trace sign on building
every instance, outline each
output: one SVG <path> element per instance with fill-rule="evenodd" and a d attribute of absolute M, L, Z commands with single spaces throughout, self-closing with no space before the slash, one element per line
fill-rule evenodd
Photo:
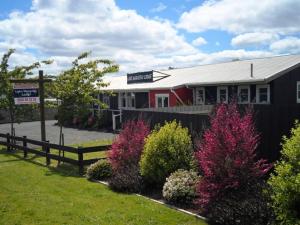
<path fill-rule="evenodd" d="M 147 72 L 143 72 L 133 73 L 127 74 L 127 82 L 128 84 L 139 83 L 149 82 L 153 82 L 153 71 L 145 71 Z"/>
<path fill-rule="evenodd" d="M 18 105 L 29 104 L 40 103 L 39 92 L 39 87 L 38 83 L 14 83 L 13 90 L 13 95 L 15 104 Z"/>

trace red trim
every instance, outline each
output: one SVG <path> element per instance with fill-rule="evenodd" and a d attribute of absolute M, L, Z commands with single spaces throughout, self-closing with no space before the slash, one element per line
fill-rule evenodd
<path fill-rule="evenodd" d="M 169 94 L 169 106 L 171 107 L 176 106 L 181 104 L 179 100 L 177 98 L 175 94 L 170 91 L 172 90 L 150 90 L 149 95 L 150 108 L 151 107 L 155 107 L 155 95 L 158 94 Z M 192 104 L 193 100 L 193 90 L 185 87 L 180 87 L 182 88 L 174 89 L 174 90 L 180 99 L 186 104 Z"/>

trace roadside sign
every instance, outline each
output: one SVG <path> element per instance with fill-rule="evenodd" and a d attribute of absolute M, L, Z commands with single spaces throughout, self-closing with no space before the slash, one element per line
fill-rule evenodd
<path fill-rule="evenodd" d="M 14 83 L 13 88 L 13 95 L 16 106 L 17 105 L 29 104 L 40 103 L 39 92 L 39 87 L 38 83 Z"/>

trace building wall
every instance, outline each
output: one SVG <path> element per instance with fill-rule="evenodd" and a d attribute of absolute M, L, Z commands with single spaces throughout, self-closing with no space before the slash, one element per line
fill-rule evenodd
<path fill-rule="evenodd" d="M 135 100 L 136 108 L 148 108 L 149 106 L 149 97 L 148 92 L 136 92 L 135 95 Z"/>
<path fill-rule="evenodd" d="M 297 86 L 297 81 L 300 81 L 300 67 L 291 71 L 286 74 L 281 76 L 270 83 L 271 89 L 271 94 L 272 98 L 271 102 L 276 105 L 296 105 L 297 103 L 297 92 L 296 94 L 297 89 L 296 84 Z"/>
<path fill-rule="evenodd" d="M 155 107 L 155 95 L 158 94 L 169 94 L 169 106 L 171 107 L 176 106 L 181 104 L 179 100 L 177 98 L 175 94 L 170 91 L 172 90 L 151 90 L 149 93 L 150 107 Z M 193 93 L 192 89 L 186 88 L 187 87 L 182 87 L 174 90 L 176 93 L 181 99 L 185 104 L 192 104 L 193 102 Z"/>

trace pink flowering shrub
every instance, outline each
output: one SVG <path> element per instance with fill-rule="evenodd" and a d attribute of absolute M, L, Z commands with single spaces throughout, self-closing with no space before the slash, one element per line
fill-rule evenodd
<path fill-rule="evenodd" d="M 142 120 L 136 121 L 129 121 L 123 125 L 123 129 L 113 143 L 111 148 L 109 152 L 109 160 L 112 167 L 113 173 L 112 177 L 109 183 L 112 188 L 119 191 L 134 192 L 138 192 L 140 188 L 141 184 L 141 178 L 139 170 L 139 163 L 146 138 L 150 132 L 149 126 Z"/>
<path fill-rule="evenodd" d="M 211 127 L 205 131 L 202 142 L 200 143 L 196 154 L 203 177 L 197 188 L 198 196 L 197 202 L 202 210 L 208 209 L 215 201 L 220 199 L 232 190 L 239 190 L 254 183 L 265 175 L 272 166 L 264 160 L 256 160 L 256 155 L 255 151 L 258 145 L 259 140 L 259 136 L 254 127 L 252 111 L 248 110 L 242 115 L 239 112 L 235 103 L 229 104 L 220 104 L 215 111 L 215 115 L 210 118 Z"/>

